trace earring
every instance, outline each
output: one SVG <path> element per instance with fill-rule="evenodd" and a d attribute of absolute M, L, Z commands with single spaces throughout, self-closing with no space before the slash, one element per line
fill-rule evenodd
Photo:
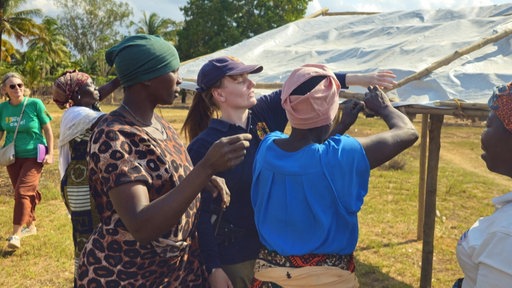
<path fill-rule="evenodd" d="M 77 99 L 78 98 L 79 101 L 81 97 L 78 93 Z"/>

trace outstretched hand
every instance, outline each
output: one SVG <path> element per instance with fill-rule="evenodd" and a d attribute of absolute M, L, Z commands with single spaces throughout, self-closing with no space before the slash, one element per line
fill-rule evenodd
<path fill-rule="evenodd" d="M 383 70 L 375 72 L 360 74 L 347 74 L 346 79 L 348 85 L 354 85 L 364 87 L 373 86 L 377 86 L 383 89 L 391 89 L 398 83 L 393 80 L 397 77 L 392 71 L 388 70 Z"/>
<path fill-rule="evenodd" d="M 212 145 L 203 159 L 205 163 L 214 174 L 231 168 L 239 164 L 245 158 L 246 150 L 250 144 L 249 142 L 252 138 L 251 134 L 245 133 L 222 138 L 218 140 Z"/>
<path fill-rule="evenodd" d="M 381 88 L 388 89 L 390 89 L 394 87 L 394 86 L 398 83 L 392 79 L 396 79 L 396 76 L 392 71 L 388 70 L 385 70 L 381 71 L 376 71 L 378 72 L 369 73 L 367 77 L 368 81 L 367 86 L 377 86 Z"/>

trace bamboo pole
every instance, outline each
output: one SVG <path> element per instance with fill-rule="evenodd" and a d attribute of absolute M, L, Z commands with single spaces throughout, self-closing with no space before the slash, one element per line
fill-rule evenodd
<path fill-rule="evenodd" d="M 444 57 L 436 61 L 425 68 L 399 81 L 398 82 L 393 89 L 385 90 L 386 91 L 397 89 L 412 81 L 418 80 L 426 76 L 434 71 L 439 68 L 447 65 L 461 57 L 477 50 L 492 43 L 497 42 L 506 37 L 512 34 L 512 28 L 508 28 L 492 36 L 490 36 L 470 45 L 455 51 L 450 55 Z M 364 97 L 364 94 L 359 93 L 350 95 L 355 98 L 360 99 Z M 477 106 L 480 104 L 472 103 L 474 104 L 467 103 L 462 104 L 465 106 L 470 105 Z M 440 101 L 439 105 L 446 104 L 446 101 Z M 349 96 L 350 94 L 346 95 Z"/>
<path fill-rule="evenodd" d="M 448 115 L 453 116 L 459 118 L 474 118 L 485 119 L 488 115 L 489 112 L 485 110 L 475 110 L 467 109 L 462 111 L 462 112 L 458 109 L 449 108 L 445 109 L 438 109 L 434 108 L 409 106 L 404 106 L 405 111 L 409 114 L 420 114 L 443 115 Z"/>
<path fill-rule="evenodd" d="M 322 9 L 317 11 L 305 17 L 304 18 L 304 19 L 308 19 L 315 18 L 319 16 L 322 16 L 327 14 L 329 10 L 328 8 L 324 8 Z"/>
<path fill-rule="evenodd" d="M 462 102 L 458 100 L 456 101 L 434 101 L 433 104 L 434 106 L 438 106 L 451 107 L 465 109 L 463 108 L 468 108 L 482 110 L 488 110 L 488 105 L 485 103 L 474 103 Z"/>
<path fill-rule="evenodd" d="M 379 14 L 382 12 L 327 12 L 322 16 L 342 16 L 359 15 L 370 15 Z"/>
<path fill-rule="evenodd" d="M 403 86 L 408 83 L 422 78 L 427 75 L 439 68 L 447 65 L 459 58 L 470 53 L 479 49 L 487 45 L 498 41 L 512 34 L 512 28 L 508 28 L 492 36 L 482 39 L 482 40 L 456 51 L 450 55 L 446 56 L 431 64 L 427 67 L 399 81 L 393 89 L 396 89 Z"/>

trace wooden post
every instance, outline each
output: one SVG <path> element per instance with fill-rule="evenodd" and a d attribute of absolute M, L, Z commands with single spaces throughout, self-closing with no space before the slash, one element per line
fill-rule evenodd
<path fill-rule="evenodd" d="M 434 246 L 434 234 L 435 228 L 436 206 L 437 180 L 440 149 L 441 130 L 444 118 L 444 115 L 430 115 L 429 137 L 427 171 L 426 191 L 425 200 L 425 218 L 423 230 L 423 234 L 424 238 L 423 242 L 420 288 L 427 288 L 431 287 L 432 277 L 433 258 Z"/>
<path fill-rule="evenodd" d="M 426 171 L 427 156 L 428 138 L 428 130 L 429 114 L 422 114 L 422 120 L 420 140 L 420 150 L 419 173 L 418 201 L 418 211 L 417 234 L 417 240 L 423 240 L 423 230 L 425 207 L 425 193 Z"/>

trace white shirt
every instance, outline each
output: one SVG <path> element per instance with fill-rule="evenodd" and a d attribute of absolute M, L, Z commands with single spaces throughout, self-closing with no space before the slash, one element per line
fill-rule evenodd
<path fill-rule="evenodd" d="M 65 171 L 71 160 L 71 154 L 69 144 L 70 141 L 76 137 L 84 133 L 86 129 L 91 127 L 91 126 L 97 119 L 97 118 L 106 113 L 92 110 L 92 109 L 80 106 L 73 106 L 65 110 L 61 120 L 60 135 L 58 144 L 59 148 L 59 164 L 60 180 L 65 175 Z"/>
<path fill-rule="evenodd" d="M 459 264 L 464 273 L 463 288 L 470 288 L 474 287 L 489 288 L 512 287 L 512 191 L 506 194 L 493 199 L 496 210 L 492 215 L 481 218 L 467 231 L 463 234 L 458 242 L 456 251 Z"/>

